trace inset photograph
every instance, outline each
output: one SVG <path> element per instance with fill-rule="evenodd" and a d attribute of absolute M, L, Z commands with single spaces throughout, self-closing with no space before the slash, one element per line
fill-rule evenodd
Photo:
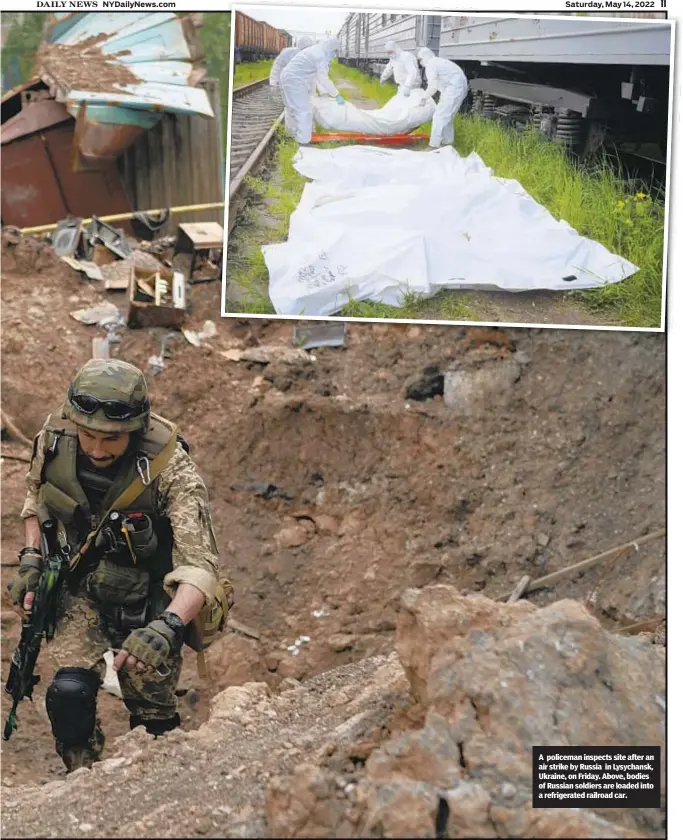
<path fill-rule="evenodd" d="M 673 27 L 662 12 L 639 16 L 541 15 L 491 16 L 353 12 L 347 10 L 246 6 L 234 11 L 229 139 L 228 232 L 222 314 L 263 316 L 555 325 L 662 330 L 664 325 L 668 158 Z"/>

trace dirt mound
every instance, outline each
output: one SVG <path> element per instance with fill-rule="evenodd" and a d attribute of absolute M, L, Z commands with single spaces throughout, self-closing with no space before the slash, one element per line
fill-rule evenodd
<path fill-rule="evenodd" d="M 403 593 L 396 637 L 398 655 L 372 657 L 328 671 L 302 685 L 289 678 L 276 694 L 263 682 L 230 687 L 213 698 L 208 721 L 193 732 L 176 731 L 156 741 L 139 729 L 118 739 L 110 759 L 43 787 L 4 787 L 2 825 L 7 836 L 164 837 L 226 836 L 333 837 L 345 836 L 620 837 L 662 837 L 662 814 L 651 809 L 531 810 L 531 748 L 534 744 L 656 744 L 663 739 L 664 655 L 648 639 L 619 637 L 604 630 L 580 604 L 566 600 L 541 609 L 527 603 L 502 606 L 482 596 L 464 596 L 446 585 Z M 102 801 L 126 801 L 125 811 L 115 819 Z"/>
<path fill-rule="evenodd" d="M 563 601 L 541 609 L 529 604 L 501 605 L 480 596 L 462 596 L 453 587 L 437 586 L 405 592 L 397 632 L 397 651 L 416 698 L 426 713 L 424 727 L 391 738 L 369 754 L 361 776 L 346 777 L 342 767 L 310 766 L 271 781 L 268 800 L 269 834 L 282 837 L 400 837 L 649 837 L 664 836 L 663 814 L 651 809 L 532 810 L 531 805 L 531 749 L 533 745 L 661 744 L 664 731 L 664 654 L 646 639 L 611 636 L 577 602 Z M 352 801 L 334 796 L 338 789 L 353 794 Z"/>

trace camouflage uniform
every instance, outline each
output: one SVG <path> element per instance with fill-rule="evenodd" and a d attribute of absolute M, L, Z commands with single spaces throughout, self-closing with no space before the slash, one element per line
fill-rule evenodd
<path fill-rule="evenodd" d="M 155 514 L 170 527 L 172 538 L 167 544 L 166 571 L 160 579 L 151 608 L 151 618 L 157 617 L 168 605 L 180 583 L 191 584 L 204 594 L 206 604 L 213 600 L 218 579 L 217 548 L 210 515 L 206 488 L 185 448 L 178 442 L 167 464 L 147 488 Z M 102 606 L 91 599 L 84 577 L 71 591 L 65 592 L 55 637 L 49 646 L 49 652 L 59 668 L 83 668 L 96 672 L 101 685 L 106 668 L 103 656 L 110 648 L 120 648 L 127 632 L 116 632 L 103 616 Z M 178 723 L 175 692 L 183 659 L 179 653 L 166 658 L 163 676 L 151 667 L 144 670 L 121 668 L 117 674 L 123 698 L 131 717 L 131 727 L 143 723 L 152 734 L 160 734 Z M 48 486 L 51 445 L 54 437 L 55 416 L 65 417 L 64 408 L 61 415 L 51 415 L 35 440 L 32 460 L 26 478 L 28 493 L 21 513 L 22 519 L 37 516 L 40 502 L 45 502 L 41 488 Z M 89 744 L 90 759 L 96 759 L 101 754 L 104 738 L 98 721 Z M 108 469 L 115 474 L 120 470 L 130 469 L 130 453 L 122 456 Z M 67 528 L 67 534 L 74 548 L 81 544 L 85 535 L 82 531 L 76 535 Z M 68 767 L 80 764 L 73 756 L 66 756 L 58 740 L 57 749 Z M 102 517 L 108 507 L 91 506 L 93 521 Z M 75 442 L 60 456 L 75 461 Z M 160 424 L 170 426 L 167 421 L 152 415 Z M 144 623 L 150 620 L 149 610 Z"/>

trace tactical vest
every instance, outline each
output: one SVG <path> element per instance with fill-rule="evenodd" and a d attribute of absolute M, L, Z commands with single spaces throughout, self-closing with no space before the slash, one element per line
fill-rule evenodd
<path fill-rule="evenodd" d="M 90 530 L 95 527 L 113 503 L 138 477 L 138 460 L 142 455 L 151 462 L 162 450 L 170 438 L 172 425 L 163 418 L 151 413 L 149 431 L 137 441 L 137 452 L 122 457 L 121 469 L 104 495 L 100 510 L 93 511 L 77 474 L 78 437 L 76 425 L 57 412 L 49 417 L 46 427 L 46 451 L 39 489 L 39 500 L 45 503 L 50 513 L 63 523 L 73 550 L 79 547 Z M 168 518 L 159 514 L 157 500 L 159 477 L 148 484 L 130 507 L 118 510 L 123 515 L 136 512 L 150 515 L 158 541 L 158 548 L 153 558 L 144 561 L 152 582 L 160 581 L 172 568 L 171 554 L 173 545 L 172 530 Z"/>

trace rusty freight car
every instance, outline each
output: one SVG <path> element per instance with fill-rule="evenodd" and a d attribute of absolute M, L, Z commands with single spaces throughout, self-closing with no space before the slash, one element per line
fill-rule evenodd
<path fill-rule="evenodd" d="M 263 21 L 256 20 L 238 10 L 235 14 L 235 62 L 239 63 L 274 58 L 286 47 L 291 45 L 292 39 L 290 34 L 278 29 Z"/>

